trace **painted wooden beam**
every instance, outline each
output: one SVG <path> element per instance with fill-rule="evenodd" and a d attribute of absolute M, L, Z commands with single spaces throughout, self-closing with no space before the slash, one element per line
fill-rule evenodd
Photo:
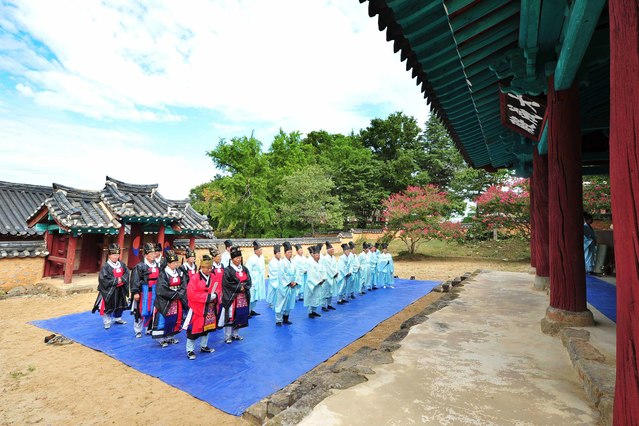
<path fill-rule="evenodd" d="M 565 26 L 564 39 L 561 49 L 556 67 L 554 78 L 555 90 L 565 90 L 571 87 L 589 44 L 606 1 L 607 0 L 575 0 L 572 5 Z"/>
<path fill-rule="evenodd" d="M 65 265 L 64 272 L 64 276 L 63 280 L 64 284 L 69 284 L 72 282 L 72 278 L 75 260 L 76 251 L 77 243 L 77 237 L 69 234 L 68 240 L 66 260 Z"/>

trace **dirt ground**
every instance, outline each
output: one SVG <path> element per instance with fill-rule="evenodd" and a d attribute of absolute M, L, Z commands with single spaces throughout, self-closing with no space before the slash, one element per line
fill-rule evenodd
<path fill-rule="evenodd" d="M 49 318 L 89 310 L 95 299 L 94 292 L 60 297 L 34 295 L 0 300 L 0 424 L 110 424 L 175 424 L 184 425 L 210 423 L 221 425 L 246 424 L 242 419 L 229 415 L 175 388 L 126 366 L 108 356 L 76 343 L 64 346 L 47 346 L 42 341 L 49 332 L 28 324 L 29 321 Z M 404 279 L 414 275 L 418 279 L 445 280 L 476 269 L 528 271 L 528 264 L 464 259 L 439 259 L 416 262 L 400 261 L 396 263 L 396 274 Z M 364 346 L 377 346 L 405 320 L 418 313 L 441 296 L 438 292 L 423 297 L 342 350 L 327 362 L 331 362 Z"/>

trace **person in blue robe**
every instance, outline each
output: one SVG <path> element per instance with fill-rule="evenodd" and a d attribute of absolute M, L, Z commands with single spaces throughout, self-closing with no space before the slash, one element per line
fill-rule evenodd
<path fill-rule="evenodd" d="M 378 267 L 380 252 L 378 251 L 379 243 L 376 242 L 371 248 L 369 260 L 371 279 L 371 289 L 376 290 L 379 288 L 378 283 Z"/>
<path fill-rule="evenodd" d="M 322 306 L 322 311 L 327 312 L 335 309 L 332 305 L 332 300 L 337 290 L 338 290 L 336 280 L 338 276 L 337 261 L 334 255 L 334 249 L 332 245 L 329 241 L 326 241 L 326 254 L 322 256 L 320 262 L 324 270 L 326 280 L 322 287 L 322 297 L 323 301 Z"/>
<path fill-rule="evenodd" d="M 360 267 L 358 255 L 356 254 L 354 242 L 351 241 L 348 243 L 351 250 L 349 257 L 350 257 L 351 269 L 351 276 L 349 282 L 347 293 L 347 297 L 350 297 L 351 299 L 355 299 L 355 293 L 360 293 L 360 278 L 359 271 Z"/>
<path fill-rule="evenodd" d="M 585 267 L 586 273 L 593 273 L 595 264 L 597 248 L 597 240 L 595 232 L 592 226 L 593 220 L 593 216 L 588 213 L 584 213 L 584 253 Z"/>
<path fill-rule="evenodd" d="M 255 311 L 255 307 L 258 301 L 266 299 L 266 266 L 263 254 L 263 248 L 256 239 L 253 243 L 253 247 L 254 253 L 249 258 L 246 265 L 251 277 L 252 283 L 250 290 L 250 316 L 261 315 Z"/>
<path fill-rule="evenodd" d="M 297 286 L 296 287 L 297 291 L 296 298 L 298 300 L 303 300 L 304 296 L 304 290 L 305 284 L 307 277 L 307 258 L 303 256 L 303 249 L 301 244 L 295 244 L 296 256 L 292 258 L 292 263 L 295 270 Z"/>
<path fill-rule="evenodd" d="M 274 257 L 268 262 L 268 277 L 267 296 L 266 301 L 272 309 L 274 302 L 276 293 L 279 283 L 279 263 L 281 259 L 281 247 L 278 243 L 273 246 Z"/>
<path fill-rule="evenodd" d="M 394 272 L 394 265 L 391 254 L 388 251 L 388 243 L 383 243 L 381 247 L 383 252 L 379 255 L 378 264 L 378 284 L 381 284 L 384 288 L 388 287 L 393 288 L 394 280 L 393 276 Z"/>
<path fill-rule="evenodd" d="M 370 285 L 370 246 L 368 242 L 363 242 L 363 251 L 359 254 L 358 258 L 360 267 L 359 271 L 360 281 L 360 294 L 364 294 L 371 288 Z"/>
<path fill-rule="evenodd" d="M 304 304 L 307 308 L 309 318 L 313 319 L 322 316 L 316 311 L 322 302 L 322 287 L 326 281 L 325 273 L 323 267 L 320 262 L 320 252 L 321 248 L 314 246 L 308 248 L 311 255 L 307 265 L 307 274 Z"/>
<path fill-rule="evenodd" d="M 338 275 L 336 281 L 336 285 L 338 288 L 337 292 L 338 304 L 348 303 L 348 293 L 350 290 L 351 276 L 352 278 L 351 267 L 351 263 L 352 259 L 350 255 L 351 251 L 350 246 L 344 243 L 341 246 L 343 253 L 340 257 L 337 263 L 338 269 Z"/>
<path fill-rule="evenodd" d="M 275 294 L 274 307 L 277 327 L 283 324 L 289 325 L 293 323 L 289 319 L 290 311 L 295 307 L 296 297 L 296 288 L 297 284 L 295 280 L 295 270 L 291 261 L 293 249 L 292 245 L 288 242 L 283 242 L 284 257 L 279 261 L 278 284 Z"/>

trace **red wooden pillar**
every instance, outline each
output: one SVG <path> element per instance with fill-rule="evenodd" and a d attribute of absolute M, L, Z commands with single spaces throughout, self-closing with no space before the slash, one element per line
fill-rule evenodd
<path fill-rule="evenodd" d="M 535 209 L 535 194 L 533 190 L 535 177 L 534 174 L 530 177 L 529 182 L 530 187 L 529 194 L 529 199 L 530 201 L 529 206 L 530 228 L 530 255 L 531 273 L 536 274 L 536 258 L 537 254 L 536 245 L 536 236 Z"/>
<path fill-rule="evenodd" d="M 192 251 L 196 250 L 195 249 L 195 236 L 191 236 L 189 242 L 189 246 Z"/>
<path fill-rule="evenodd" d="M 77 242 L 77 237 L 73 236 L 74 235 L 69 235 L 67 249 L 67 254 L 63 281 L 66 285 L 72 282 L 72 278 L 74 266 L 76 250 Z"/>
<path fill-rule="evenodd" d="M 554 80 L 551 76 L 549 80 L 548 99 L 548 156 L 549 204 L 549 251 L 550 305 L 542 322 L 542 331 L 554 335 L 562 328 L 572 326 L 589 326 L 594 324 L 592 313 L 587 309 L 585 275 L 585 267 L 583 249 L 583 217 L 581 163 L 581 139 L 579 114 L 578 91 L 576 86 L 566 90 L 554 91 Z"/>
<path fill-rule="evenodd" d="M 545 155 L 539 155 L 536 147 L 533 156 L 533 174 L 534 178 L 531 185 L 531 194 L 534 194 L 534 214 L 535 220 L 534 224 L 536 229 L 535 236 L 536 268 L 536 272 L 534 288 L 538 290 L 546 290 L 549 286 L 549 260 L 548 235 L 549 231 L 548 226 L 548 157 Z"/>
<path fill-rule="evenodd" d="M 639 196 L 639 108 L 637 102 L 639 96 L 639 2 L 624 0 L 609 0 L 610 29 L 610 169 L 612 204 L 612 212 L 614 223 L 614 245 L 616 266 L 617 318 L 616 380 L 613 419 L 613 424 L 639 424 Z"/>
<path fill-rule="evenodd" d="M 164 249 L 165 235 L 165 226 L 162 222 L 160 225 L 158 236 L 158 242 Z"/>

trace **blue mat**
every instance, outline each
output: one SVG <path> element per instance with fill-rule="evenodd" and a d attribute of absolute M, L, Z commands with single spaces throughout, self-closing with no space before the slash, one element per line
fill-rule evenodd
<path fill-rule="evenodd" d="M 262 314 L 250 320 L 250 326 L 239 331 L 246 339 L 229 345 L 224 343 L 221 329 L 209 335 L 209 346 L 217 350 L 212 354 L 203 354 L 196 349 L 197 358 L 194 362 L 186 358 L 186 334 L 178 334 L 179 344 L 164 348 L 147 336 L 136 340 L 133 335 L 132 317 L 125 315 L 130 324 L 122 326 L 115 325 L 104 331 L 99 315 L 87 312 L 33 322 L 37 326 L 66 336 L 86 346 L 104 353 L 144 373 L 159 379 L 230 414 L 241 415 L 248 407 L 289 384 L 374 328 L 377 324 L 399 312 L 408 305 L 431 291 L 439 282 L 396 279 L 394 289 L 381 289 L 359 297 L 348 304 L 336 306 L 337 310 L 322 314 L 321 318 L 309 319 L 301 301 L 291 313 L 292 326 L 275 327 L 273 311 L 263 302 L 258 303 L 256 311 Z"/>
<path fill-rule="evenodd" d="M 587 297 L 587 301 L 608 318 L 616 323 L 616 286 L 597 278 L 594 276 L 588 274 L 586 275 Z"/>

